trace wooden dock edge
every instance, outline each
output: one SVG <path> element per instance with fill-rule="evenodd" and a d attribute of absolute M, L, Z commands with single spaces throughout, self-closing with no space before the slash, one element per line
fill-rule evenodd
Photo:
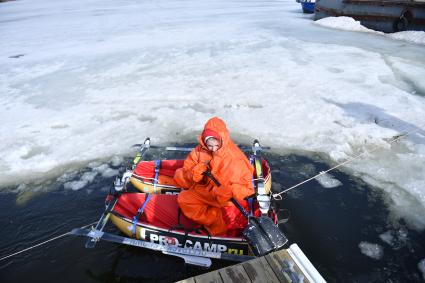
<path fill-rule="evenodd" d="M 322 283 L 326 282 L 322 276 L 304 254 L 297 244 L 293 244 L 287 249 L 280 250 L 258 258 L 224 268 L 179 281 L 177 283 L 199 283 L 210 282 L 208 283 L 241 282 L 280 282 L 285 283 L 289 282 Z"/>

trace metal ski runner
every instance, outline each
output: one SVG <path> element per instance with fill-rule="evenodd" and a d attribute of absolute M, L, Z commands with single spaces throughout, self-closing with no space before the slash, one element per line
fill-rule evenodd
<path fill-rule="evenodd" d="M 103 231 L 78 228 L 71 230 L 70 234 L 89 237 L 97 241 L 101 240 L 139 247 L 162 252 L 166 254 L 180 257 L 184 259 L 186 263 L 206 267 L 210 267 L 211 263 L 211 258 L 218 259 L 241 262 L 255 258 L 252 256 L 230 254 L 187 248 L 169 245 L 168 246 L 121 236 L 108 233 Z"/>
<path fill-rule="evenodd" d="M 118 200 L 117 194 L 109 203 L 106 209 L 103 213 L 97 224 L 94 229 L 100 231 L 102 231 L 106 225 L 110 217 L 110 213 L 114 208 Z M 144 156 L 150 147 L 150 139 L 149 137 L 145 139 L 139 152 L 133 161 L 133 166 L 134 166 L 143 159 Z M 128 175 L 124 174 L 121 180 L 117 178 L 114 183 L 114 188 L 118 194 L 126 185 L 128 181 L 129 177 Z M 98 240 L 94 238 L 89 238 L 85 244 L 85 248 L 94 248 Z"/>

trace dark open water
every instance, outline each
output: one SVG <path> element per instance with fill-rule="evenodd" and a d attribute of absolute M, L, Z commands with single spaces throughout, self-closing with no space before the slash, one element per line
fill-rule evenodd
<path fill-rule="evenodd" d="M 291 241 L 297 243 L 328 282 L 424 282 L 423 276 L 417 266 L 418 262 L 425 257 L 425 233 L 408 229 L 405 224 L 401 222 L 394 224 L 389 221 L 389 212 L 379 192 L 358 179 L 338 171 L 331 172 L 344 185 L 334 188 L 325 188 L 314 180 L 287 194 L 279 204 L 281 208 L 289 209 L 291 214 L 290 221 L 280 226 Z M 85 238 L 67 236 L 0 262 L 0 282 L 171 282 L 203 273 L 202 269 L 184 265 L 180 259 L 131 247 L 120 246 L 112 243 L 101 242 L 93 250 L 84 249 Z M 79 191 L 66 190 L 61 183 L 52 182 L 50 192 L 37 195 L 23 205 L 16 206 L 17 193 L 0 193 L 0 257 L 4 256 L 97 220 L 104 208 L 105 187 L 112 183 L 114 178 L 99 178 Z M 308 178 L 329 167 L 318 158 L 313 159 L 294 155 L 285 156 L 267 155 L 273 170 L 273 179 L 277 189 L 281 184 L 286 188 Z M 378 244 L 383 247 L 383 257 L 377 260 L 362 254 L 358 244 L 363 241 Z M 401 239 L 396 238 L 391 246 L 379 239 L 379 235 L 389 230 L 407 232 L 407 238 Z M 230 264 L 225 262 L 214 262 L 213 269 L 217 269 Z M 110 224 L 106 230 L 117 231 Z"/>

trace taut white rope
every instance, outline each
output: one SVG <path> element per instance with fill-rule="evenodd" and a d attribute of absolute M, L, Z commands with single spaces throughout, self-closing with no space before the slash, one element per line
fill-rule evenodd
<path fill-rule="evenodd" d="M 47 243 L 63 237 L 69 234 L 71 232 L 67 232 L 67 233 L 62 234 L 53 238 L 49 239 L 45 241 L 32 246 L 22 250 L 9 255 L 5 256 L 1 258 L 0 257 L 0 261 L 4 260 L 11 257 L 19 254 L 32 249 L 39 246 L 43 245 Z M 92 223 L 91 223 L 80 228 L 85 228 L 92 225 L 97 223 L 97 221 Z"/>
<path fill-rule="evenodd" d="M 376 147 L 369 151 L 366 151 L 351 158 L 350 158 L 343 162 L 338 164 L 335 166 L 325 171 L 322 171 L 318 174 L 293 186 L 287 189 L 286 189 L 279 193 L 275 194 L 273 194 L 273 198 L 277 200 L 282 199 L 281 195 L 302 185 L 312 180 L 333 170 L 351 162 L 365 155 L 365 154 L 373 152 L 378 149 L 382 147 L 380 146 L 374 146 Z M 404 134 L 400 134 L 395 136 L 389 143 L 390 144 L 394 143 L 407 136 L 410 135 L 415 132 L 422 130 L 421 128 L 415 128 L 417 129 L 411 131 Z"/>

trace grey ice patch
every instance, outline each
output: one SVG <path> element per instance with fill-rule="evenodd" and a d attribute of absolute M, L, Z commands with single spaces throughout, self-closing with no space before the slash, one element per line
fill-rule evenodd
<path fill-rule="evenodd" d="M 134 115 L 134 113 L 126 111 L 116 111 L 111 114 L 110 117 L 112 121 L 119 121 L 125 119 Z"/>
<path fill-rule="evenodd" d="M 145 115 L 140 115 L 136 118 L 140 121 L 143 122 L 147 122 L 151 123 L 155 121 L 158 118 L 154 117 Z"/>
<path fill-rule="evenodd" d="M 421 144 L 425 144 L 425 131 L 421 128 L 415 125 L 390 114 L 386 113 L 385 109 L 380 108 L 370 104 L 354 102 L 350 103 L 339 103 L 335 101 L 328 99 L 323 100 L 327 102 L 335 105 L 339 107 L 344 110 L 347 116 L 352 117 L 361 123 L 370 124 L 368 123 L 373 123 L 381 127 L 390 129 L 394 130 L 403 135 L 403 134 L 410 133 L 407 138 L 416 143 Z"/>
<path fill-rule="evenodd" d="M 242 108 L 255 109 L 260 109 L 265 107 L 261 104 L 250 103 L 244 104 L 240 104 L 238 103 L 234 105 L 230 104 L 227 104 L 223 105 L 223 108 L 227 109 L 234 108 L 238 109 Z"/>
<path fill-rule="evenodd" d="M 328 71 L 332 73 L 340 73 L 344 72 L 344 70 L 339 68 L 329 67 L 331 68 L 327 68 Z"/>
<path fill-rule="evenodd" d="M 253 109 L 259 109 L 263 108 L 263 105 L 257 104 L 247 104 L 247 107 Z"/>
<path fill-rule="evenodd" d="M 53 124 L 55 125 L 51 125 L 51 129 L 62 129 L 67 128 L 70 126 L 66 124 Z"/>
<path fill-rule="evenodd" d="M 15 55 L 9 56 L 9 58 L 17 59 L 21 57 L 25 56 L 25 54 L 19 54 Z"/>
<path fill-rule="evenodd" d="M 378 260 L 382 258 L 383 254 L 383 249 L 380 245 L 366 242 L 362 241 L 364 242 L 360 242 L 359 247 L 361 251 L 363 254 L 376 260 Z"/>
<path fill-rule="evenodd" d="M 31 148 L 26 152 L 26 153 L 20 156 L 22 160 L 23 159 L 26 160 L 38 155 L 49 153 L 47 152 L 49 151 L 48 147 L 40 146 L 35 146 Z"/>
<path fill-rule="evenodd" d="M 191 109 L 195 111 L 196 112 L 198 112 L 206 114 L 213 114 L 215 113 L 215 109 L 206 107 L 203 105 L 199 103 L 194 103 L 196 104 L 192 104 L 182 107 L 186 109 Z"/>
<path fill-rule="evenodd" d="M 315 178 L 320 184 L 321 185 L 326 188 L 334 188 L 342 185 L 342 183 L 333 176 L 331 174 L 325 173 Z M 323 172 L 322 170 L 321 174 Z"/>

